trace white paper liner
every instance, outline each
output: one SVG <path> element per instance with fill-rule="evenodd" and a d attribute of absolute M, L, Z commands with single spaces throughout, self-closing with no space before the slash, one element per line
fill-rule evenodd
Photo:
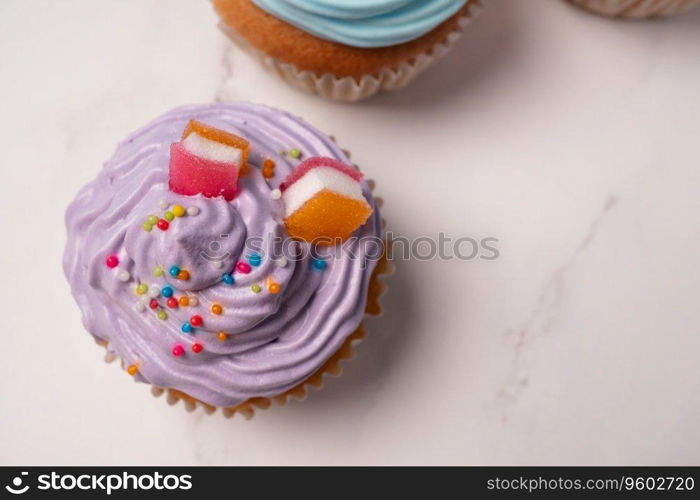
<path fill-rule="evenodd" d="M 616 17 L 637 18 L 644 18 L 658 16 L 667 16 L 681 13 L 700 5 L 700 0 L 588 0 L 569 0 L 578 5 L 600 14 Z"/>
<path fill-rule="evenodd" d="M 222 22 L 219 22 L 219 28 L 237 45 L 245 52 L 257 59 L 270 71 L 276 74 L 291 85 L 304 91 L 337 101 L 356 102 L 373 96 L 381 91 L 399 90 L 403 88 L 434 63 L 446 55 L 462 35 L 466 26 L 482 9 L 481 1 L 477 0 L 469 6 L 468 13 L 459 18 L 458 27 L 443 40 L 427 51 L 409 61 L 401 63 L 397 67 L 385 68 L 378 75 L 367 74 L 358 79 L 351 76 L 339 77 L 331 73 L 318 74 L 307 70 L 301 70 L 292 64 L 280 61 L 255 48 L 246 40 Z"/>

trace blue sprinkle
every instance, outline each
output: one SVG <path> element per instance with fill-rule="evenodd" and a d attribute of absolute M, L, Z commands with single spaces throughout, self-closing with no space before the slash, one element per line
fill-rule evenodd
<path fill-rule="evenodd" d="M 174 277 L 177 277 L 180 271 L 180 268 L 174 265 L 172 266 L 171 266 L 169 270 L 169 274 Z"/>
<path fill-rule="evenodd" d="M 174 291 L 172 287 L 168 286 L 166 286 L 161 289 L 161 293 L 165 298 L 169 298 L 173 295 Z"/>
<path fill-rule="evenodd" d="M 190 333 L 193 331 L 193 327 L 191 326 L 189 322 L 184 322 L 181 328 L 184 333 Z"/>
<path fill-rule="evenodd" d="M 232 285 L 236 282 L 231 274 L 224 274 L 222 278 L 223 282 L 228 285 Z"/>
<path fill-rule="evenodd" d="M 319 259 L 313 259 L 312 261 L 312 265 L 315 269 L 321 271 L 327 268 L 327 263 L 325 260 Z"/>
<path fill-rule="evenodd" d="M 248 260 L 250 265 L 256 267 L 260 266 L 262 258 L 260 254 L 258 253 L 254 253 L 250 255 Z"/>

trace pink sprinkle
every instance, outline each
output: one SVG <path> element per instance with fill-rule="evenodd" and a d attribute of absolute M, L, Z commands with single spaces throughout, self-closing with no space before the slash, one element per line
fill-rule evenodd
<path fill-rule="evenodd" d="M 177 357 L 183 356 L 185 352 L 184 346 L 181 344 L 175 344 L 172 350 L 172 354 Z"/>
<path fill-rule="evenodd" d="M 117 267 L 119 263 L 119 258 L 115 255 L 111 255 L 107 257 L 105 261 L 105 265 L 109 268 L 113 268 Z"/>
<path fill-rule="evenodd" d="M 251 267 L 248 263 L 240 261 L 236 265 L 236 270 L 242 274 L 246 274 L 250 273 L 251 269 Z"/>

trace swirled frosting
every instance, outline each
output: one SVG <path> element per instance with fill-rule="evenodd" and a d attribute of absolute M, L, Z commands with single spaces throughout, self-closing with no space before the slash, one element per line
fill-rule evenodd
<path fill-rule="evenodd" d="M 420 37 L 429 32 L 458 12 L 465 4 L 467 0 L 253 0 L 255 4 L 276 17 L 318 37 L 351 46 L 364 48 L 385 47 L 400 44 Z"/>
<path fill-rule="evenodd" d="M 363 192 L 375 213 L 342 248 L 328 247 L 312 258 L 307 244 L 285 239 L 282 201 L 270 195 L 299 161 L 281 153 L 298 147 L 305 156 L 326 156 L 350 163 L 339 147 L 329 138 L 290 114 L 254 104 L 222 104 L 182 107 L 164 115 L 122 141 L 95 180 L 84 187 L 65 213 L 68 234 L 63 266 L 88 331 L 128 364 L 138 366 L 137 379 L 160 387 L 177 389 L 208 404 L 229 408 L 253 397 L 271 397 L 293 388 L 314 373 L 337 350 L 362 321 L 370 277 L 378 257 L 364 241 L 380 234 L 380 217 L 370 191 L 363 181 Z M 240 193 L 233 201 L 178 195 L 168 190 L 169 149 L 192 118 L 246 138 L 251 143 L 250 171 L 239 180 Z M 162 214 L 166 205 L 190 208 L 190 213 L 171 221 L 168 230 L 144 230 L 143 221 L 153 214 Z M 169 309 L 160 291 L 169 286 L 174 290 L 173 297 L 193 297 L 197 304 Z M 263 257 L 245 273 L 235 273 L 236 264 L 247 259 L 253 251 Z M 265 180 L 259 168 L 267 158 L 276 162 L 274 177 Z M 194 314 L 203 317 L 203 324 L 187 334 L 182 327 Z M 176 279 L 167 272 L 171 265 L 190 271 L 189 280 Z M 222 274 L 233 270 L 234 284 L 222 283 Z M 185 346 L 185 355 L 173 356 L 173 344 Z M 119 259 L 116 268 L 105 265 L 106 255 Z M 265 283 L 279 283 L 279 293 L 269 293 Z M 196 342 L 204 348 L 198 355 L 189 348 Z M 135 292 L 139 284 L 149 288 L 141 297 Z M 213 315 L 211 305 L 220 304 L 223 313 Z M 325 261 L 325 269 L 318 269 L 314 257 Z M 218 331 L 230 334 L 226 341 L 218 339 Z M 154 276 L 154 269 L 165 269 L 164 275 Z M 154 299 L 159 308 L 150 309 Z"/>

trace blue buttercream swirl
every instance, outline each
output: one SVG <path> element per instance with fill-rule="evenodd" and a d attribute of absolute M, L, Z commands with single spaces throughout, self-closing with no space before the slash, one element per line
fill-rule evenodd
<path fill-rule="evenodd" d="M 467 0 L 252 0 L 258 6 L 274 16 L 306 32 L 318 37 L 354 47 L 367 48 L 385 47 L 399 44 L 416 39 L 429 32 L 458 12 L 465 4 Z"/>

